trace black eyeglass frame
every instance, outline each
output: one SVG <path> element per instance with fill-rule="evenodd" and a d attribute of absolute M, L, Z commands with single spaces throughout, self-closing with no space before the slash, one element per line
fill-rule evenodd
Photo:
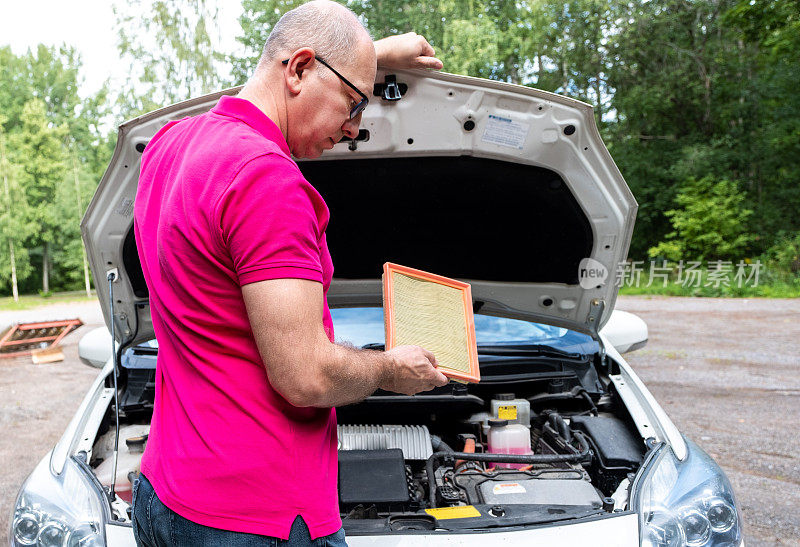
<path fill-rule="evenodd" d="M 351 120 L 360 114 L 366 107 L 368 105 L 369 99 L 364 93 L 321 58 L 315 55 L 314 58 L 333 72 L 339 79 L 356 92 L 357 92 L 361 99 L 351 110 L 349 116 Z M 284 65 L 288 64 L 289 59 L 281 61 Z"/>

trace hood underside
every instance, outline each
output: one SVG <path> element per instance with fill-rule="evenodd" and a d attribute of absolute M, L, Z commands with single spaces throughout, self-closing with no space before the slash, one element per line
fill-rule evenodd
<path fill-rule="evenodd" d="M 594 334 L 608 318 L 616 300 L 615 266 L 627 257 L 637 204 L 597 133 L 592 108 L 584 103 L 530 88 L 443 73 L 397 71 L 397 80 L 408 87 L 400 101 L 387 101 L 374 97 L 362 120 L 361 141 L 341 143 L 317 160 L 300 162 L 300 168 L 325 199 L 332 213 L 326 236 L 336 270 L 328 296 L 330 306 L 380 305 L 382 263 L 389 261 L 470 282 L 476 309 L 483 313 L 540 321 Z M 120 126 L 116 151 L 83 220 L 82 232 L 107 325 L 110 319 L 107 273 L 116 269 L 120 280 L 113 284 L 115 325 L 119 340 L 154 338 L 146 288 L 133 235 L 133 202 L 136 194 L 141 154 L 150 138 L 168 121 L 208 111 L 222 94 L 236 94 L 237 88 L 179 103 L 132 120 Z"/>

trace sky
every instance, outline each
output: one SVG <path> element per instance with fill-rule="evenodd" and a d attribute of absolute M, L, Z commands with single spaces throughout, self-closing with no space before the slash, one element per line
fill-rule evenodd
<path fill-rule="evenodd" d="M 83 65 L 82 74 L 84 78 L 80 94 L 85 97 L 97 91 L 108 77 L 118 81 L 125 78 L 124 67 L 120 62 L 116 46 L 115 23 L 111 0 L 0 0 L 0 46 L 10 45 L 15 54 L 21 54 L 40 43 L 51 45 L 67 44 L 75 47 L 81 54 Z M 236 39 L 240 29 L 237 19 L 241 11 L 241 2 L 236 0 L 223 0 L 218 3 L 220 11 L 221 48 L 227 52 L 238 51 Z"/>

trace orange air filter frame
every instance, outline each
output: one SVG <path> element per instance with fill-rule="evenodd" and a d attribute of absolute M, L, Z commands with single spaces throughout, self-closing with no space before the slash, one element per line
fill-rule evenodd
<path fill-rule="evenodd" d="M 384 266 L 383 281 L 383 296 L 386 349 L 408 344 L 420 346 L 434 353 L 439 365 L 438 369 L 448 377 L 463 382 L 480 382 L 480 376 L 471 291 L 470 285 L 463 282 L 415 269 L 387 262 Z"/>

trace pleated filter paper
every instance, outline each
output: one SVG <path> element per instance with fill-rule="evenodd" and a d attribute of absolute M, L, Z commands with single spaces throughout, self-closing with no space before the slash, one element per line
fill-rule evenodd
<path fill-rule="evenodd" d="M 386 350 L 403 345 L 418 345 L 433 353 L 438 361 L 440 371 L 448 377 L 465 382 L 476 382 L 480 381 L 470 285 L 453 279 L 386 262 L 384 266 L 383 283 L 384 315 L 386 334 Z"/>

